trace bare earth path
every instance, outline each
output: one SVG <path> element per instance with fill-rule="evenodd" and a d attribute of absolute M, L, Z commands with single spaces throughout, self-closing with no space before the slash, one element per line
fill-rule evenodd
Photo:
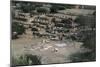
<path fill-rule="evenodd" d="M 46 64 L 51 63 L 49 64 L 54 63 L 59 63 L 70 62 L 72 61 L 68 58 L 69 56 L 70 55 L 77 52 L 82 51 L 82 48 L 79 47 L 83 44 L 79 42 L 75 42 L 70 40 L 62 41 L 63 42 L 59 41 L 52 41 L 44 38 L 37 38 L 39 37 L 35 38 L 34 38 L 31 31 L 29 29 L 28 31 L 27 29 L 26 34 L 20 35 L 22 36 L 18 39 L 14 40 L 11 41 L 11 44 L 12 56 L 20 56 L 20 55 L 29 53 L 30 54 L 41 56 L 41 58 L 42 64 Z M 43 39 L 46 41 L 44 43 Z M 62 46 L 59 46 L 60 43 Z M 58 43 L 58 47 L 57 45 Z"/>

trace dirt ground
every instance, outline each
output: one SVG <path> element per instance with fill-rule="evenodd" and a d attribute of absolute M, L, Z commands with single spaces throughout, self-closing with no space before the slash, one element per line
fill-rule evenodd
<path fill-rule="evenodd" d="M 26 34 L 21 35 L 19 39 L 11 40 L 11 50 L 12 56 L 17 57 L 15 56 L 19 56 L 25 54 L 30 54 L 37 55 L 41 57 L 41 61 L 43 65 L 44 64 L 59 63 L 70 62 L 72 61 L 68 58 L 71 54 L 81 51 L 83 51 L 83 48 L 81 48 L 82 43 L 73 41 L 72 40 L 58 41 L 53 41 L 45 38 L 41 38 L 35 37 L 33 36 L 31 31 L 29 29 L 28 31 L 27 29 Z"/>

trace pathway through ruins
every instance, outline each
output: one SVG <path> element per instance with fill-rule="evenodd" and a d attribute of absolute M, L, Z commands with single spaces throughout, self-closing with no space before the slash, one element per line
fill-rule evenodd
<path fill-rule="evenodd" d="M 83 49 L 79 47 L 83 44 L 82 43 L 69 40 L 64 41 L 60 42 L 62 41 L 52 41 L 48 39 L 35 37 L 35 38 L 33 37 L 31 29 L 27 29 L 26 32 L 26 34 L 21 35 L 19 39 L 12 40 L 11 43 L 12 44 L 11 47 L 12 51 L 12 55 L 17 56 L 19 56 L 23 54 L 28 54 L 26 53 L 30 54 L 37 55 L 41 57 L 42 64 L 57 63 L 71 62 L 71 61 L 68 57 L 72 54 L 83 50 Z M 66 45 L 64 46 L 59 46 L 59 44 L 65 45 L 64 44 Z M 58 43 L 58 47 L 57 45 Z"/>

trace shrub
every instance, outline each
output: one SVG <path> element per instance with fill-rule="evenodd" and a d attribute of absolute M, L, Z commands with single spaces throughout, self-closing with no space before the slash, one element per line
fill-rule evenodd
<path fill-rule="evenodd" d="M 17 39 L 18 37 L 16 36 L 21 35 L 24 33 L 25 33 L 25 27 L 23 26 L 24 25 L 17 22 L 13 22 L 12 25 L 12 32 L 11 31 L 12 35 L 12 39 Z M 16 32 L 16 34 L 12 33 L 14 32 Z"/>
<path fill-rule="evenodd" d="M 52 6 L 50 9 L 50 13 L 57 13 L 58 9 L 56 7 Z"/>
<path fill-rule="evenodd" d="M 11 60 L 12 64 L 12 67 L 20 66 L 33 65 L 40 65 L 41 63 L 40 59 L 42 59 L 40 57 L 36 55 L 26 54 L 27 55 L 23 55 L 17 58 L 12 58 L 12 62 Z"/>
<path fill-rule="evenodd" d="M 92 28 L 95 28 L 96 23 L 96 19 L 95 16 L 83 16 L 81 15 L 77 17 L 75 21 L 77 23 L 81 25 L 82 26 L 88 26 Z"/>
<path fill-rule="evenodd" d="M 56 6 L 58 10 L 65 10 L 65 7 L 63 6 Z"/>
<path fill-rule="evenodd" d="M 22 3 L 20 7 L 21 10 L 26 13 L 31 12 L 33 10 L 35 10 L 35 6 L 29 3 Z"/>
<path fill-rule="evenodd" d="M 96 60 L 96 56 L 95 52 L 91 51 L 91 52 L 80 53 L 76 53 L 70 56 L 70 60 L 73 62 L 84 62 L 91 61 L 95 61 Z"/>
<path fill-rule="evenodd" d="M 21 24 L 17 22 L 13 22 L 12 25 L 12 32 L 17 32 L 19 34 L 23 34 L 25 32 L 25 28 L 24 28 L 23 24 Z"/>
<path fill-rule="evenodd" d="M 45 7 L 39 7 L 36 9 L 38 13 L 49 13 L 50 11 L 50 9 Z"/>
<path fill-rule="evenodd" d="M 88 32 L 87 30 L 86 34 L 87 33 L 86 37 L 83 42 L 84 43 L 83 46 L 87 48 L 91 49 L 95 51 L 96 45 L 96 35 L 95 31 Z"/>

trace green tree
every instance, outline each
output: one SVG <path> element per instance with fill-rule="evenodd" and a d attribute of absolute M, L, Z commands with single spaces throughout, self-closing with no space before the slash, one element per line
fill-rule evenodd
<path fill-rule="evenodd" d="M 21 3 L 19 9 L 21 9 L 23 12 L 28 13 L 32 11 L 33 10 L 35 10 L 35 6 L 33 4 L 29 3 Z"/>
<path fill-rule="evenodd" d="M 49 13 L 50 11 L 50 9 L 45 7 L 40 7 L 36 8 L 37 12 L 40 13 Z"/>
<path fill-rule="evenodd" d="M 58 9 L 56 7 L 52 6 L 50 9 L 50 13 L 57 13 Z"/>
<path fill-rule="evenodd" d="M 91 51 L 92 52 L 79 53 L 72 54 L 70 57 L 70 60 L 73 62 L 82 62 L 95 61 L 96 60 L 96 56 L 95 52 Z"/>
<path fill-rule="evenodd" d="M 95 31 L 85 31 L 85 33 L 83 35 L 85 35 L 87 37 L 83 40 L 83 46 L 81 46 L 91 50 L 89 51 L 81 53 L 81 52 L 78 52 L 78 53 L 73 54 L 70 56 L 70 58 L 72 60 L 72 62 L 86 62 L 86 61 L 95 61 L 96 60 L 96 36 L 95 36 Z M 86 33 L 86 34 L 85 34 Z"/>
<path fill-rule="evenodd" d="M 83 45 L 82 47 L 84 47 L 88 49 L 90 49 L 90 51 L 82 53 L 79 52 L 74 54 L 70 56 L 70 58 L 72 61 L 73 62 L 80 62 L 91 61 L 95 61 L 96 59 L 96 30 L 90 30 L 83 28 L 86 29 L 82 31 L 81 29 L 80 32 L 78 35 L 82 35 L 80 37 L 81 41 L 82 39 Z M 95 28 L 96 21 L 94 20 L 96 19 L 95 16 L 91 16 L 93 15 L 89 16 L 79 16 L 76 20 L 75 19 L 76 23 L 80 24 L 79 28 L 81 26 L 89 26 L 91 28 Z"/>
<path fill-rule="evenodd" d="M 96 19 L 95 16 L 83 16 L 81 15 L 77 17 L 75 21 L 77 23 L 81 25 L 79 26 L 88 26 L 92 28 L 95 28 L 96 23 Z"/>
<path fill-rule="evenodd" d="M 17 22 L 13 22 L 12 25 L 12 33 L 15 32 L 17 32 L 18 35 L 20 35 L 24 33 L 25 33 L 25 26 L 24 28 L 23 24 Z"/>

